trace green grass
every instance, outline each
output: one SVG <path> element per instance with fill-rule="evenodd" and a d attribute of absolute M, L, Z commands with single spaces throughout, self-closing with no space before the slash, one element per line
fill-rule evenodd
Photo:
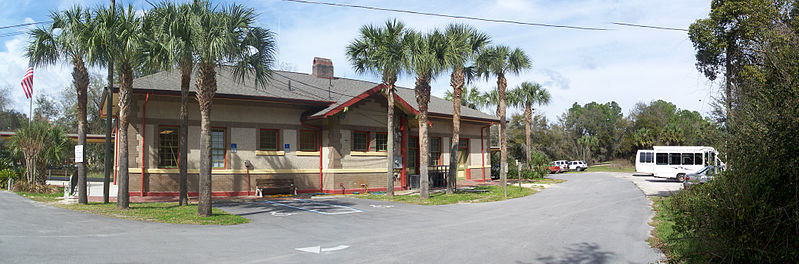
<path fill-rule="evenodd" d="M 673 219 L 673 216 L 668 209 L 669 203 L 671 202 L 670 198 L 658 197 L 649 197 L 653 202 L 652 206 L 655 213 L 655 215 L 649 224 L 655 228 L 651 231 L 651 237 L 647 241 L 651 246 L 659 249 L 671 260 L 683 259 L 683 252 L 685 252 L 688 246 L 686 240 L 678 238 L 675 230 L 674 229 L 675 223 Z"/>
<path fill-rule="evenodd" d="M 102 171 L 91 171 L 87 173 L 87 178 L 100 178 L 100 179 L 104 178 L 104 172 Z"/>
<path fill-rule="evenodd" d="M 532 183 L 539 184 L 556 184 L 561 183 L 567 181 L 562 179 L 544 178 L 539 178 L 537 179 L 532 180 Z M 522 180 L 523 183 L 530 183 L 530 180 Z"/>
<path fill-rule="evenodd" d="M 142 221 L 178 224 L 211 225 L 233 225 L 247 223 L 251 221 L 249 219 L 236 215 L 229 214 L 221 209 L 213 208 L 211 217 L 202 217 L 197 214 L 197 205 L 180 206 L 174 203 L 130 203 L 130 209 L 117 209 L 115 203 L 104 204 L 100 203 L 90 203 L 86 205 L 80 204 L 55 204 L 55 206 L 72 210 L 114 217 Z"/>
<path fill-rule="evenodd" d="M 367 199 L 388 201 L 424 205 L 437 205 L 463 203 L 474 203 L 498 201 L 502 200 L 522 197 L 536 193 L 538 191 L 527 187 L 520 190 L 518 186 L 508 186 L 508 197 L 504 198 L 504 190 L 499 186 L 490 185 L 492 186 L 484 186 L 476 187 L 475 190 L 486 190 L 489 192 L 468 192 L 460 191 L 453 194 L 448 194 L 441 192 L 431 193 L 429 199 L 423 200 L 419 198 L 419 194 L 407 195 L 395 195 L 393 200 L 384 194 L 369 194 L 355 195 L 352 197 Z"/>
<path fill-rule="evenodd" d="M 47 203 L 58 201 L 59 199 L 63 197 L 63 193 L 45 194 L 41 193 L 19 192 L 15 192 L 19 195 L 30 199 L 35 201 Z"/>

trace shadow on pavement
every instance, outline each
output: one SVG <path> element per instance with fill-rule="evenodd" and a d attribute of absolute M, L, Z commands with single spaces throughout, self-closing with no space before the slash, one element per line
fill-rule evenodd
<path fill-rule="evenodd" d="M 646 179 L 646 181 L 651 182 L 662 182 L 675 183 L 677 182 L 671 179 L 667 179 L 655 178 L 653 179 Z"/>
<path fill-rule="evenodd" d="M 571 263 L 608 263 L 610 258 L 615 255 L 613 252 L 601 251 L 599 247 L 596 243 L 590 243 L 585 242 L 573 244 L 569 247 L 565 248 L 565 254 L 560 257 L 549 256 L 539 257 L 536 259 L 538 262 L 550 264 Z M 524 262 L 518 261 L 515 263 L 528 263 Z"/>
<path fill-rule="evenodd" d="M 311 200 L 289 199 L 287 200 L 264 201 L 266 200 L 256 201 L 242 202 L 222 201 L 213 203 L 217 207 L 226 207 L 225 210 L 231 213 L 241 216 L 264 214 L 278 214 L 297 213 L 311 210 L 323 212 L 330 211 L 341 210 L 341 207 L 351 207 L 355 205 L 354 203 L 337 200 Z"/>

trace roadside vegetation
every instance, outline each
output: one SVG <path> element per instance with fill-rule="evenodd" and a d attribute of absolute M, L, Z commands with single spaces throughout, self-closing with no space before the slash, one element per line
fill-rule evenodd
<path fill-rule="evenodd" d="M 158 202 L 148 203 L 130 203 L 129 209 L 118 209 L 115 205 L 110 203 L 107 204 L 91 202 L 87 204 L 51 204 L 55 206 L 76 211 L 84 212 L 131 220 L 177 224 L 210 225 L 233 225 L 247 223 L 251 220 L 237 215 L 230 214 L 218 208 L 214 208 L 212 213 L 209 217 L 204 217 L 197 214 L 197 204 L 190 204 L 186 206 L 180 206 L 175 203 Z"/>
<path fill-rule="evenodd" d="M 507 187 L 507 197 L 505 197 L 505 191 L 501 186 L 495 185 L 477 186 L 479 187 L 458 189 L 452 194 L 448 194 L 442 191 L 436 192 L 432 192 L 429 199 L 420 199 L 419 194 L 399 195 L 391 197 L 381 194 L 370 194 L 352 195 L 352 197 L 366 199 L 378 200 L 423 205 L 437 205 L 467 203 L 474 203 L 491 202 L 504 200 L 523 197 L 537 193 L 539 189 L 524 187 L 519 188 L 517 185 L 509 183 Z M 531 183 L 538 184 L 555 184 L 565 182 L 565 180 L 544 178 L 543 179 L 527 180 L 523 180 L 523 184 L 527 184 Z"/>
<path fill-rule="evenodd" d="M 696 50 L 697 67 L 711 80 L 718 80 L 723 91 L 718 102 L 723 126 L 728 132 L 728 170 L 717 176 L 709 183 L 690 188 L 656 203 L 655 231 L 656 245 L 669 255 L 669 261 L 676 263 L 799 263 L 799 166 L 799 133 L 799 85 L 796 81 L 799 71 L 799 4 L 793 1 L 770 0 L 749 1 L 713 1 L 709 18 L 696 21 L 690 28 L 689 35 Z"/>

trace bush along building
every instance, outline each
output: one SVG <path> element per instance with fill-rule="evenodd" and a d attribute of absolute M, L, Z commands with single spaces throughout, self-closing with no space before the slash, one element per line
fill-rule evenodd
<path fill-rule="evenodd" d="M 212 158 L 213 196 L 253 195 L 257 179 L 293 179 L 299 193 L 347 193 L 386 190 L 386 158 L 393 156 L 396 176 L 395 189 L 400 190 L 418 187 L 418 168 L 419 160 L 417 106 L 413 89 L 398 87 L 395 99 L 395 154 L 386 154 L 386 120 L 387 104 L 382 84 L 365 81 L 334 77 L 332 61 L 315 57 L 312 74 L 282 71 L 274 71 L 267 87 L 256 87 L 253 81 L 236 82 L 230 69 L 221 66 L 217 71 L 218 88 L 212 109 Z M 180 75 L 178 71 L 154 73 L 134 80 L 134 100 L 131 116 L 135 116 L 129 128 L 129 174 L 130 194 L 136 196 L 178 196 L 178 183 Z M 490 178 L 489 125 L 497 121 L 496 117 L 465 107 L 461 111 L 461 130 L 459 180 L 483 181 Z M 447 165 L 452 125 L 452 102 L 432 96 L 429 106 L 430 125 L 430 165 Z M 196 100 L 190 99 L 189 108 L 188 153 L 189 195 L 196 195 L 198 186 L 200 116 Z M 119 114 L 116 104 L 119 89 L 115 89 L 113 115 Z M 194 98 L 194 85 L 190 97 Z M 118 152 L 119 142 L 114 142 Z"/>

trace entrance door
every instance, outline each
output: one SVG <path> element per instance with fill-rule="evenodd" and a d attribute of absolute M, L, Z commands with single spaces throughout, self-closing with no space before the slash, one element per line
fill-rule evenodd
<path fill-rule="evenodd" d="M 469 150 L 469 143 L 468 138 L 463 138 L 459 140 L 458 153 L 458 169 L 457 178 L 465 178 L 468 170 L 467 162 L 468 158 Z"/>
<path fill-rule="evenodd" d="M 420 158 L 419 150 L 418 137 L 409 137 L 408 144 L 408 151 L 407 155 L 408 161 L 407 171 L 412 174 L 419 174 L 419 156 Z"/>

